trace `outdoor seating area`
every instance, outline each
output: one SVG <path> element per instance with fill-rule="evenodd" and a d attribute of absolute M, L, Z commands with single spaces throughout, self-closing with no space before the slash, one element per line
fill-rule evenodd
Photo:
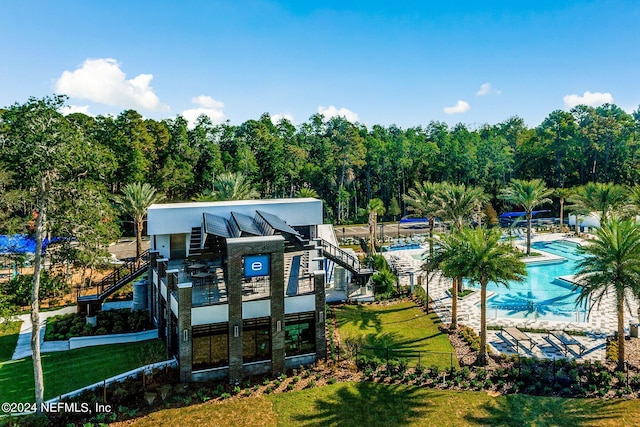
<path fill-rule="evenodd" d="M 535 346 L 535 344 L 531 337 L 526 334 L 516 327 L 508 327 L 506 328 L 502 328 L 501 333 L 501 338 L 514 347 L 518 353 L 520 348 L 524 345 L 524 347 L 530 350 Z"/>
<path fill-rule="evenodd" d="M 411 237 L 401 238 L 403 237 L 397 239 L 391 238 L 390 241 L 391 244 L 389 245 L 382 246 L 381 250 L 384 252 L 387 251 L 401 250 L 416 249 L 421 249 L 422 245 L 425 241 L 425 239 L 419 236 L 415 235 Z"/>
<path fill-rule="evenodd" d="M 546 339 L 551 344 L 560 350 L 564 352 L 565 355 L 568 355 L 570 351 L 572 351 L 579 355 L 581 355 L 585 352 L 586 348 L 583 344 L 573 337 L 567 334 L 563 331 L 550 331 Z"/>

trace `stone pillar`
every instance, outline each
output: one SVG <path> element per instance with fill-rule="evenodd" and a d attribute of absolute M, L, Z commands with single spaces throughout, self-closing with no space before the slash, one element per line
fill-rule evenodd
<path fill-rule="evenodd" d="M 227 267 L 227 284 L 229 319 L 228 323 L 229 379 L 230 383 L 234 384 L 241 381 L 243 374 L 243 333 L 242 310 L 242 283 L 243 277 L 242 252 L 238 246 L 234 245 L 227 245 L 228 262 Z"/>
<path fill-rule="evenodd" d="M 172 320 L 171 301 L 172 290 L 177 288 L 178 270 L 167 270 L 166 274 L 167 292 L 167 298 L 165 306 L 165 311 L 166 315 L 165 319 L 166 323 L 166 346 L 167 358 L 170 359 L 173 355 L 173 349 L 175 344 L 174 340 L 176 339 L 174 333 L 176 326 Z M 174 294 L 178 299 L 179 294 Z"/>
<path fill-rule="evenodd" d="M 271 294 L 271 349 L 272 371 L 272 376 L 278 376 L 285 373 L 285 333 L 284 329 L 285 323 L 285 315 L 284 302 L 285 298 L 284 277 L 284 246 L 282 242 L 278 245 L 272 245 L 271 252 L 270 282 Z"/>
<path fill-rule="evenodd" d="M 192 332 L 191 323 L 192 283 L 182 283 L 177 285 L 178 299 L 178 310 L 177 323 L 178 355 L 180 379 L 183 382 L 190 382 L 192 373 Z"/>
<path fill-rule="evenodd" d="M 164 339 L 165 337 L 165 330 L 166 326 L 165 321 L 165 311 L 166 302 L 162 293 L 162 282 L 167 283 L 166 278 L 166 272 L 168 264 L 168 259 L 164 258 L 156 260 L 157 264 L 158 282 L 158 287 L 156 303 L 156 313 L 154 313 L 157 320 L 157 325 L 159 332 L 159 338 Z"/>
<path fill-rule="evenodd" d="M 148 288 L 147 293 L 148 295 L 147 310 L 152 317 L 155 313 L 152 312 L 152 308 L 154 307 L 155 298 L 157 298 L 154 291 L 153 275 L 153 271 L 157 268 L 157 261 L 160 257 L 159 251 L 151 250 L 153 251 L 149 251 L 149 267 L 147 276 Z"/>
<path fill-rule="evenodd" d="M 245 255 L 270 254 L 270 276 L 271 298 L 270 304 L 271 320 L 270 324 L 272 373 L 284 373 L 284 238 L 278 234 L 273 236 L 262 236 L 251 238 L 230 238 L 226 240 L 227 248 L 227 283 L 229 307 L 229 382 L 234 383 L 239 382 L 243 377 L 243 342 L 242 287 L 244 272 L 243 260 Z M 278 321 L 280 326 L 280 331 L 278 331 Z"/>
<path fill-rule="evenodd" d="M 326 342 L 326 331 L 325 327 L 327 314 L 326 311 L 326 305 L 325 288 L 324 284 L 325 280 L 325 272 L 321 270 L 314 272 L 313 281 L 314 279 L 315 297 L 316 325 L 315 329 L 316 335 L 316 359 L 319 360 L 327 357 Z"/>

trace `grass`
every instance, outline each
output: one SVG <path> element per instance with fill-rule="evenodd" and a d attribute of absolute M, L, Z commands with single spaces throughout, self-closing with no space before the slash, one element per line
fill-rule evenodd
<path fill-rule="evenodd" d="M 74 350 L 42 354 L 42 359 L 45 389 L 44 394 L 45 400 L 77 389 L 144 365 L 165 359 L 164 344 L 159 340 L 137 343 L 119 344 L 78 349 Z M 34 402 L 34 394 L 33 363 L 31 357 L 18 360 L 0 363 L 0 402 Z"/>
<path fill-rule="evenodd" d="M 424 366 L 438 365 L 442 368 L 459 365 L 455 356 L 451 356 L 454 352 L 447 335 L 439 330 L 440 321 L 437 315 L 433 313 L 427 315 L 414 302 L 402 302 L 397 304 L 387 305 L 355 305 L 335 307 L 335 311 L 340 335 L 342 341 L 351 340 L 361 342 L 363 346 L 375 347 L 375 355 L 382 360 L 386 360 L 386 347 L 390 349 L 390 357 L 398 357 L 409 358 L 409 363 L 413 365 L 417 364 L 417 352 L 420 352 L 420 363 Z M 364 351 L 364 353 L 370 355 L 371 351 Z"/>
<path fill-rule="evenodd" d="M 0 324 L 0 363 L 10 360 L 12 356 L 16 346 L 22 321 L 16 321 L 12 322 L 8 322 Z"/>
<path fill-rule="evenodd" d="M 492 397 L 483 392 L 463 391 L 443 391 L 410 386 L 363 382 L 359 383 L 343 383 L 293 392 L 244 399 L 236 399 L 220 404 L 207 403 L 179 409 L 162 410 L 134 421 L 131 425 L 139 427 L 162 425 L 198 426 L 206 424 L 221 426 L 312 426 L 330 425 L 351 426 L 487 426 L 529 426 L 546 427 L 563 425 L 570 426 L 604 426 L 635 425 L 640 416 L 640 405 L 634 400 L 569 399 L 522 395 L 512 395 Z"/>

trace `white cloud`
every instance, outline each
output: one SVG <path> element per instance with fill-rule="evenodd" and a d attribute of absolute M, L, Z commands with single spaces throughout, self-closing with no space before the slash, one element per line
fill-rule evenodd
<path fill-rule="evenodd" d="M 195 126 L 197 118 L 201 115 L 205 115 L 209 117 L 213 124 L 219 124 L 224 122 L 226 118 L 223 110 L 224 106 L 224 102 L 216 100 L 209 96 L 201 95 L 196 97 L 192 98 L 191 102 L 200 106 L 199 107 L 185 110 L 180 114 L 189 122 L 190 126 Z"/>
<path fill-rule="evenodd" d="M 120 64 L 114 59 L 110 58 L 86 59 L 81 67 L 73 71 L 64 71 L 56 83 L 56 92 L 65 94 L 72 98 L 84 99 L 103 104 L 129 108 L 159 111 L 168 111 L 170 107 L 161 103 L 150 84 L 153 78 L 153 74 L 141 74 L 127 81 L 126 75 L 120 68 Z"/>
<path fill-rule="evenodd" d="M 358 121 L 358 117 L 357 113 L 353 112 L 346 108 L 342 108 L 338 109 L 335 106 L 331 105 L 329 107 L 319 106 L 317 112 L 321 114 L 327 119 L 337 116 L 342 116 L 347 120 L 353 123 Z"/>
<path fill-rule="evenodd" d="M 293 123 L 293 116 L 289 113 L 281 113 L 283 114 L 278 113 L 271 116 L 271 120 L 274 125 L 278 124 L 282 119 L 286 119 Z"/>
<path fill-rule="evenodd" d="M 470 104 L 462 100 L 458 100 L 455 106 L 449 107 L 444 107 L 443 110 L 446 114 L 450 114 L 463 113 L 469 110 L 470 108 Z"/>
<path fill-rule="evenodd" d="M 613 103 L 613 96 L 609 93 L 604 93 L 598 92 L 592 93 L 588 91 L 585 91 L 583 96 L 581 96 L 574 94 L 564 96 L 563 100 L 566 107 L 568 108 L 572 108 L 578 105 L 582 105 L 582 104 L 594 107 L 596 107 L 606 103 Z"/>
<path fill-rule="evenodd" d="M 61 108 L 60 113 L 66 116 L 67 115 L 75 113 L 82 113 L 89 116 L 93 116 L 94 115 L 89 112 L 89 105 L 66 105 Z"/>

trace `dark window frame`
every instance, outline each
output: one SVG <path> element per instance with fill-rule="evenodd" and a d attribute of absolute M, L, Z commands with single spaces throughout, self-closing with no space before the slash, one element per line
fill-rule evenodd
<path fill-rule="evenodd" d="M 229 339 L 228 322 L 194 326 L 192 328 L 192 369 L 195 371 L 208 369 L 229 366 Z M 206 353 L 206 351 L 199 350 L 195 346 L 208 341 L 208 353 L 208 362 L 198 362 L 197 357 Z M 214 345 L 216 349 L 224 349 L 223 353 L 226 357 L 220 358 L 212 362 L 212 358 L 216 353 L 214 350 Z M 224 337 L 223 342 L 219 342 L 220 337 Z"/>

